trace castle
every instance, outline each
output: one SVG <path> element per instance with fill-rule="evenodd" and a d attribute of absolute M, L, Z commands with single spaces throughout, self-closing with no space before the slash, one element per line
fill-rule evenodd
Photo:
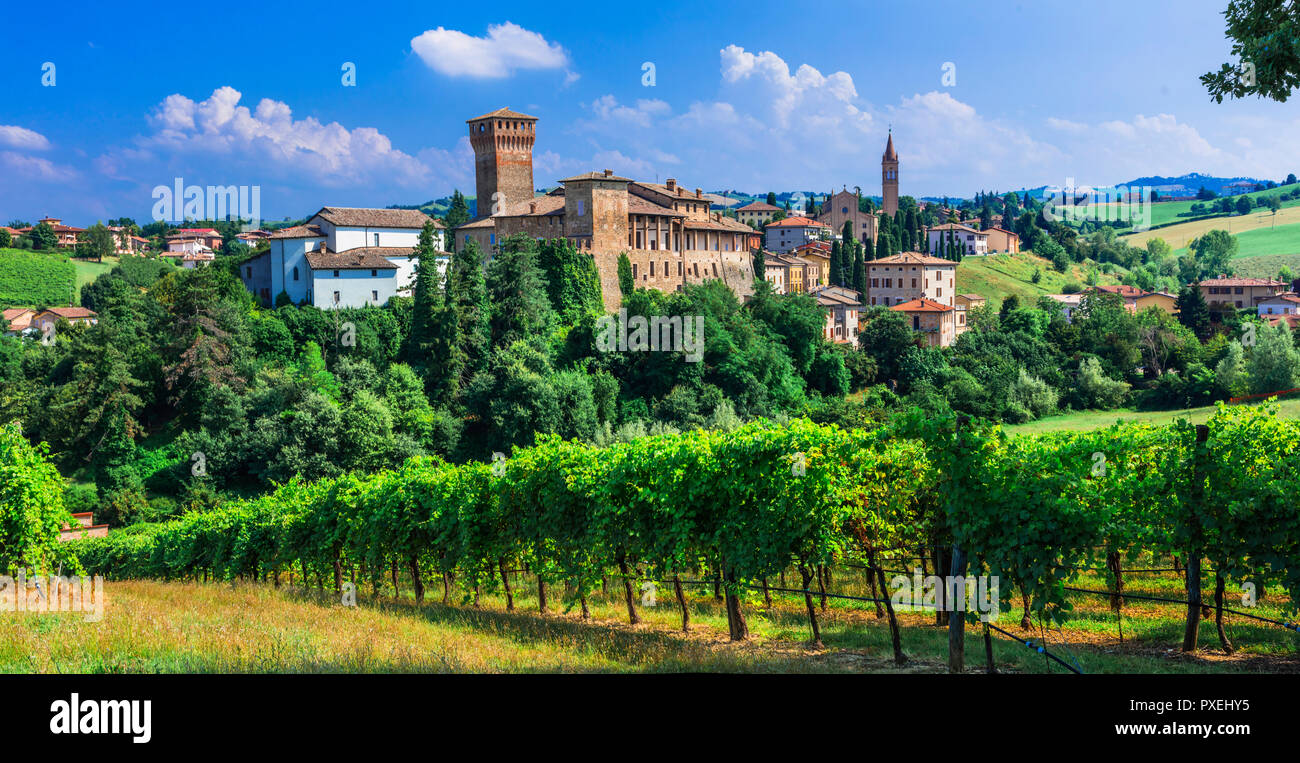
<path fill-rule="evenodd" d="M 616 269 L 620 253 L 629 256 L 635 287 L 672 291 L 709 279 L 723 280 L 741 300 L 752 294 L 754 274 L 750 245 L 754 230 L 749 226 L 712 210 L 711 200 L 698 188 L 688 190 L 671 177 L 663 184 L 638 181 L 616 175 L 610 170 L 585 173 L 560 180 L 560 187 L 542 196 L 534 196 L 532 157 L 538 118 L 503 108 L 466 121 L 475 158 L 476 190 L 479 218 L 455 229 L 453 242 L 458 250 L 473 239 L 485 253 L 491 253 L 503 238 L 520 232 L 541 240 L 562 238 L 591 253 L 597 266 L 606 310 L 617 310 L 622 298 Z"/>

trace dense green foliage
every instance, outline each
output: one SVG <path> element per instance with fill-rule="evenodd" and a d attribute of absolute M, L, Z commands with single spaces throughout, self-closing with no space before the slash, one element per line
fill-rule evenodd
<path fill-rule="evenodd" d="M 1300 486 L 1300 425 L 1264 408 L 1222 409 L 1209 424 L 1207 442 L 1197 445 L 1192 426 L 1119 425 L 1091 432 L 1012 437 L 995 427 L 913 415 L 874 430 L 844 430 L 800 420 L 781 426 L 757 421 L 728 433 L 700 431 L 647 437 L 602 449 L 548 435 L 502 462 L 453 465 L 436 458 L 416 458 L 396 469 L 306 483 L 298 478 L 264 497 L 74 544 L 86 569 L 113 577 L 269 576 L 293 568 L 341 581 L 341 568 L 360 564 L 374 577 L 398 563 L 418 578 L 421 571 L 453 575 L 476 586 L 496 586 L 499 571 L 526 563 L 545 582 L 567 584 L 574 604 L 614 569 L 651 580 L 706 569 L 719 573 L 731 591 L 788 569 L 857 560 L 875 569 L 879 552 L 959 545 L 992 575 L 1032 596 L 1034 610 L 1052 615 L 1068 607 L 1061 582 L 1110 555 L 1154 551 L 1207 560 L 1229 580 L 1284 587 L 1294 603 L 1300 592 L 1300 517 L 1291 498 Z"/>
<path fill-rule="evenodd" d="M 21 569 L 47 575 L 67 561 L 69 570 L 76 570 L 75 560 L 64 552 L 59 540 L 60 528 L 73 522 L 63 503 L 63 481 L 55 467 L 48 462 L 46 448 L 32 446 L 24 438 L 17 423 L 0 426 L 0 574 L 15 575 Z"/>

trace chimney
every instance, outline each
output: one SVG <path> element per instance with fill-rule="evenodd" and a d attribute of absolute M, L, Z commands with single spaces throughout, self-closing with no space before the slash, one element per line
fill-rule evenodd
<path fill-rule="evenodd" d="M 695 190 L 695 194 L 696 198 L 702 198 L 702 189 L 697 187 Z"/>
<path fill-rule="evenodd" d="M 612 175 L 612 170 L 608 169 L 604 169 L 603 172 L 605 177 L 611 177 Z"/>
<path fill-rule="evenodd" d="M 668 178 L 666 181 L 666 186 L 669 191 L 675 190 L 676 186 L 676 182 L 674 178 Z"/>
<path fill-rule="evenodd" d="M 530 214 L 535 214 L 537 205 L 536 201 L 529 201 L 529 208 Z"/>

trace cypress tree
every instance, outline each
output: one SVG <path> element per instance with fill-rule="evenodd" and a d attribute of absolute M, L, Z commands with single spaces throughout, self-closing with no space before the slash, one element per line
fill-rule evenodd
<path fill-rule="evenodd" d="M 460 392 L 472 376 L 486 364 L 490 335 L 490 313 L 482 262 L 483 256 L 476 242 L 471 239 L 462 250 L 454 255 L 448 267 L 434 355 L 439 361 L 435 378 L 431 379 L 430 392 L 447 405 L 458 401 Z"/>
<path fill-rule="evenodd" d="M 853 267 L 853 289 L 861 295 L 866 294 L 866 272 L 863 246 L 859 245 L 855 247 L 855 253 Z"/>
<path fill-rule="evenodd" d="M 429 366 L 442 306 L 442 293 L 437 264 L 436 250 L 433 243 L 435 234 L 434 224 L 430 221 L 422 228 L 414 254 L 417 259 L 410 330 L 408 335 L 406 357 L 413 369 L 419 371 Z"/>
<path fill-rule="evenodd" d="M 839 241 L 832 242 L 830 260 L 830 272 L 828 276 L 830 283 L 838 286 L 842 285 L 842 270 L 843 266 L 842 257 L 842 248 Z"/>
<path fill-rule="evenodd" d="M 554 317 L 546 290 L 545 280 L 537 261 L 537 245 L 535 239 L 525 234 L 516 234 L 506 238 L 488 268 L 486 287 L 491 307 L 490 324 L 490 336 L 493 346 L 505 347 L 516 341 L 545 341 L 549 336 Z"/>
<path fill-rule="evenodd" d="M 470 217 L 466 200 L 462 193 L 458 189 L 453 192 L 451 203 L 443 221 L 447 230 L 447 234 L 453 238 L 453 245 L 448 249 L 454 249 L 454 236 L 455 228 L 469 221 Z"/>

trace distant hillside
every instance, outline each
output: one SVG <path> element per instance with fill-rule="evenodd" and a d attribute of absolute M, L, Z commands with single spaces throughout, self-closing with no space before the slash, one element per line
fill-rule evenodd
<path fill-rule="evenodd" d="M 959 263 L 956 275 L 956 294 L 974 293 L 985 297 L 991 306 L 998 309 L 1005 297 L 1014 294 L 1022 304 L 1034 305 L 1040 295 L 1062 293 L 1067 283 L 1082 287 L 1087 286 L 1089 273 L 1095 270 L 1098 284 L 1113 284 L 1119 282 L 1119 277 L 1127 271 L 1112 264 L 1112 272 L 1108 273 L 1073 262 L 1065 274 L 1052 269 L 1050 261 L 1025 252 L 1017 254 L 1001 254 L 978 257 L 968 256 Z M 1032 281 L 1035 270 L 1042 274 L 1038 284 Z"/>

